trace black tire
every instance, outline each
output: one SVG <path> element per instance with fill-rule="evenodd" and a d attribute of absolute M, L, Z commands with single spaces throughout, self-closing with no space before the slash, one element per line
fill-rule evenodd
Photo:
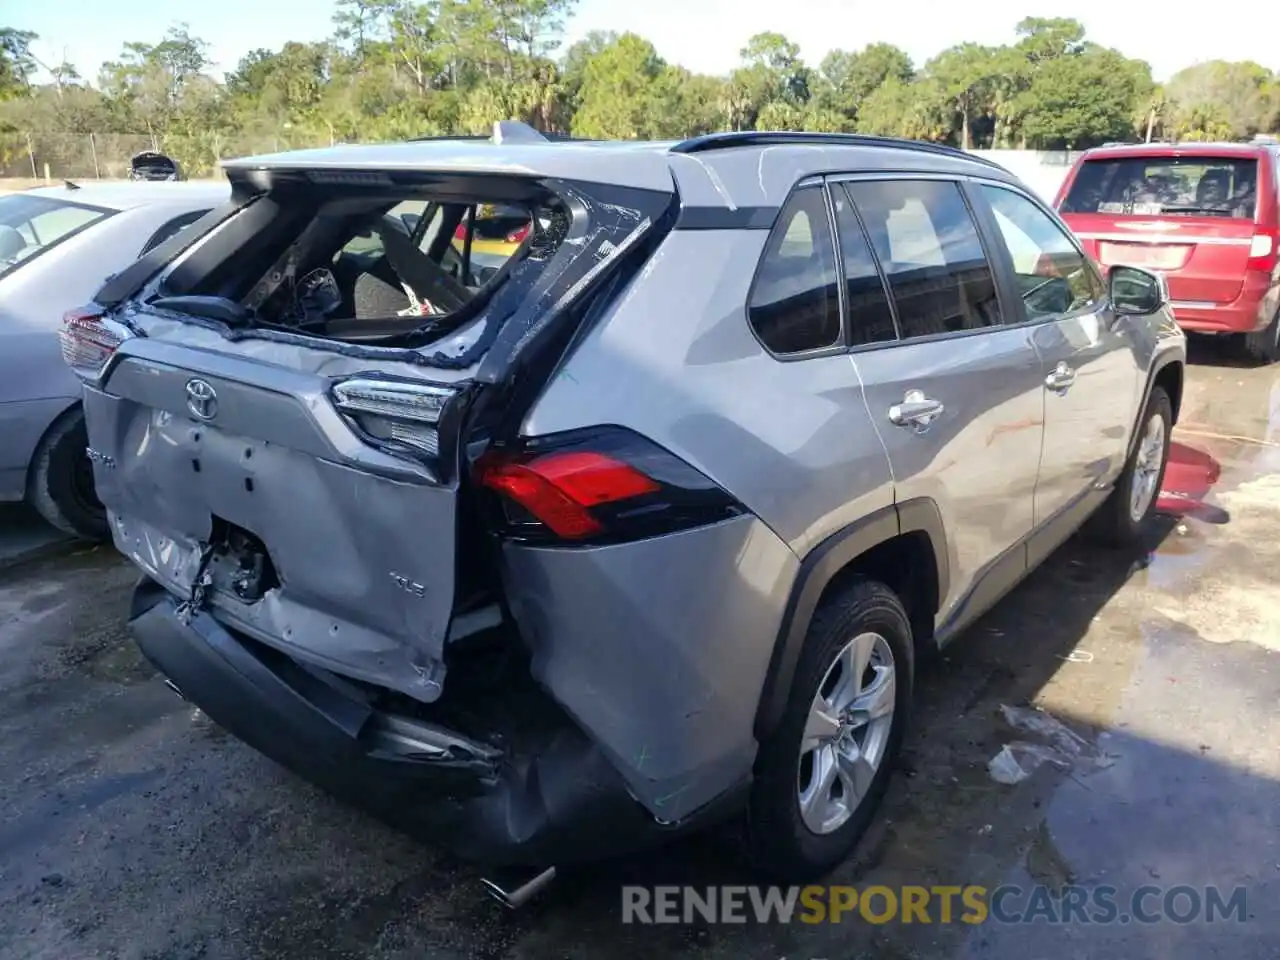
<path fill-rule="evenodd" d="M 1098 539 L 1115 547 L 1126 548 L 1140 541 L 1144 524 L 1155 511 L 1167 466 L 1173 420 L 1171 401 L 1166 391 L 1161 386 L 1153 386 L 1141 419 L 1138 424 L 1135 443 L 1123 470 L 1110 495 L 1090 520 L 1090 531 Z M 1132 487 L 1144 436 L 1153 417 L 1160 417 L 1163 422 L 1163 445 L 1159 469 L 1156 476 L 1154 492 L 1145 510 L 1140 517 L 1135 518 L 1131 510 Z"/>
<path fill-rule="evenodd" d="M 869 826 L 882 799 L 901 747 L 911 702 L 914 671 L 914 647 L 909 619 L 897 595 L 881 583 L 862 579 L 852 581 L 820 606 L 810 625 L 799 660 L 787 705 L 776 729 L 762 742 L 747 812 L 747 846 L 752 866 L 766 878 L 782 883 L 802 883 L 825 874 L 847 858 Z M 870 631 L 880 634 L 887 642 L 896 669 L 894 710 L 884 753 L 869 786 L 847 821 L 830 833 L 816 833 L 802 820 L 798 791 L 802 763 L 800 749 L 810 707 L 837 655 L 859 634 Z"/>
<path fill-rule="evenodd" d="M 62 415 L 50 428 L 36 449 L 28 474 L 28 501 L 41 516 L 53 526 L 69 534 L 89 540 L 100 541 L 109 539 L 109 529 L 105 510 L 94 491 L 92 466 L 86 454 L 87 436 L 82 410 L 78 406 Z"/>
<path fill-rule="evenodd" d="M 1280 309 L 1268 326 L 1261 330 L 1245 334 L 1243 340 L 1243 347 L 1246 354 L 1252 361 L 1261 365 L 1267 365 L 1280 360 Z"/>

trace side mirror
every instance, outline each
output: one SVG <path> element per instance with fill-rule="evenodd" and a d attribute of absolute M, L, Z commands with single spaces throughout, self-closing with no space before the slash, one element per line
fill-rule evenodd
<path fill-rule="evenodd" d="M 1114 311 L 1119 315 L 1144 315 L 1154 313 L 1168 304 L 1170 299 L 1167 280 L 1163 274 L 1132 266 L 1114 265 L 1108 275 L 1108 293 Z"/>

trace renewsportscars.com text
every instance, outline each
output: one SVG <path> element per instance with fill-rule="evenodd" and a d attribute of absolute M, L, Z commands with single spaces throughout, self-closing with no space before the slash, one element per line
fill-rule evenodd
<path fill-rule="evenodd" d="M 624 923 L 653 924 L 704 923 L 833 923 L 1006 924 L 1124 924 L 1244 922 L 1247 918 L 1245 887 L 1142 886 L 1126 892 L 1112 886 L 1022 887 L 1010 884 L 991 888 L 980 886 L 815 886 L 802 887 L 722 886 L 718 887 L 630 886 L 622 887 L 622 919 Z"/>

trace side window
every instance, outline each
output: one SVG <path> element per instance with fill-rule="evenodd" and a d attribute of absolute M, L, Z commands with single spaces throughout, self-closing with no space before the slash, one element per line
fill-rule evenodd
<path fill-rule="evenodd" d="M 1012 259 L 1016 279 L 1029 321 L 1092 310 L 1099 304 L 1104 294 L 1102 281 L 1067 233 L 1031 200 L 1013 191 L 993 186 L 982 186 L 982 191 L 991 206 L 1002 237 Z"/>
<path fill-rule="evenodd" d="M 956 183 L 948 181 L 859 181 L 846 185 L 892 290 L 904 339 L 978 329 L 999 325 L 1002 321 L 992 270 L 986 259 L 976 227 Z"/>
<path fill-rule="evenodd" d="M 850 341 L 853 346 L 897 340 L 897 334 L 885 287 L 871 250 L 870 243 L 842 186 L 834 185 L 832 193 L 836 211 L 837 229 L 845 279 L 845 299 L 850 331 Z"/>
<path fill-rule="evenodd" d="M 832 346 L 840 341 L 840 318 L 834 245 L 822 187 L 807 187 L 796 191 L 784 207 L 766 243 L 765 251 L 753 285 L 748 308 L 750 322 L 760 340 L 775 354 L 791 354 Z"/>
<path fill-rule="evenodd" d="M 172 219 L 160 227 L 145 244 L 139 254 L 139 258 L 166 240 L 173 236 L 205 215 L 209 210 L 198 210 L 180 215 Z"/>

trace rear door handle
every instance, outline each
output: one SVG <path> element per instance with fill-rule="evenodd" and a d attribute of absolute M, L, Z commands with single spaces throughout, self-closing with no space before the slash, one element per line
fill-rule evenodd
<path fill-rule="evenodd" d="M 891 406 L 888 413 L 889 421 L 897 426 L 910 427 L 921 433 L 928 428 L 934 420 L 946 410 L 944 404 L 938 400 L 927 397 L 921 390 L 908 390 L 902 402 Z"/>
<path fill-rule="evenodd" d="M 1056 392 L 1064 392 L 1072 386 L 1076 379 L 1076 371 L 1065 362 L 1059 362 L 1051 373 L 1046 377 L 1045 382 L 1046 387 Z"/>

